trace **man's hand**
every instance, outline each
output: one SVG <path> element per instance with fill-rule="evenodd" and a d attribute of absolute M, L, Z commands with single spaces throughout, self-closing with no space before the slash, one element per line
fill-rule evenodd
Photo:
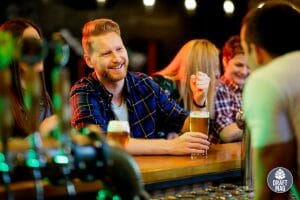
<path fill-rule="evenodd" d="M 130 138 L 127 147 L 126 145 L 126 150 L 130 153 L 134 155 L 189 155 L 192 153 L 203 153 L 209 149 L 209 145 L 208 136 L 202 133 L 198 132 L 185 132 L 185 133 L 176 138 L 170 139 L 142 139 Z"/>
<path fill-rule="evenodd" d="M 198 132 L 185 132 L 185 133 L 178 137 L 171 140 L 169 140 L 170 144 L 170 154 L 175 155 L 184 155 L 194 153 L 200 153 L 198 154 L 204 153 L 206 149 L 207 150 L 209 149 L 209 145 L 208 136 L 205 134 Z"/>

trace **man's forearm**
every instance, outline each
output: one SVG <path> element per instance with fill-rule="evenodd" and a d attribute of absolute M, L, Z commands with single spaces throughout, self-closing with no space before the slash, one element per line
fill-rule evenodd
<path fill-rule="evenodd" d="M 161 139 L 140 139 L 130 138 L 129 142 L 126 148 L 126 149 L 130 154 L 135 155 L 154 155 L 171 154 L 171 142 L 170 144 L 169 140 Z"/>
<path fill-rule="evenodd" d="M 231 142 L 240 141 L 242 139 L 243 135 L 243 130 L 239 129 L 236 123 L 233 123 L 229 125 L 225 127 L 224 127 L 220 133 L 220 139 L 224 142 Z"/>

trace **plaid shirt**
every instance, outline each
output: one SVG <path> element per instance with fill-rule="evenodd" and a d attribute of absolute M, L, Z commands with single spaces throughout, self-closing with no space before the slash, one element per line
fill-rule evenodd
<path fill-rule="evenodd" d="M 123 90 L 128 110 L 128 114 L 131 133 L 131 137 L 138 138 L 159 138 L 161 132 L 180 132 L 181 129 L 185 120 L 188 115 L 188 112 L 182 108 L 173 100 L 169 99 L 163 90 L 148 76 L 142 73 L 128 72 L 125 79 L 124 89 Z M 78 81 L 72 88 L 70 94 L 70 103 L 72 115 L 71 121 L 71 125 L 77 128 L 81 128 L 89 124 L 97 124 L 105 131 L 107 130 L 107 126 L 109 121 L 114 119 L 115 117 L 111 108 L 112 94 L 108 92 L 97 78 L 95 72 L 92 72 L 89 76 Z"/>
<path fill-rule="evenodd" d="M 242 99 L 242 88 L 236 84 L 222 76 L 219 81 L 217 87 L 216 91 L 215 104 L 215 119 L 213 123 L 213 133 L 214 135 L 212 141 L 214 143 L 219 143 L 220 141 L 219 134 L 223 128 L 232 123 L 236 122 L 236 116 L 237 112 L 241 109 Z"/>

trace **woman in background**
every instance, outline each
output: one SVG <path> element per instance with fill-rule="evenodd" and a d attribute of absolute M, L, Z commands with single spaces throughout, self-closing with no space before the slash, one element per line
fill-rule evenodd
<path fill-rule="evenodd" d="M 220 142 L 230 142 L 241 141 L 243 134 L 243 130 L 239 128 L 236 122 L 236 117 L 237 113 L 241 110 L 242 104 L 242 94 L 244 85 L 248 76 L 249 76 L 250 72 L 244 52 L 241 45 L 240 39 L 241 38 L 237 35 L 232 36 L 226 41 L 222 50 L 222 61 L 223 65 L 224 73 L 221 77 L 218 83 L 216 91 L 215 104 L 215 113 L 214 134 L 214 138 Z"/>
<path fill-rule="evenodd" d="M 186 109 L 190 110 L 201 107 L 207 107 L 210 112 L 213 113 L 214 97 L 216 80 L 220 74 L 219 50 L 213 43 L 205 39 L 195 39 L 186 43 L 179 51 L 168 66 L 152 75 L 153 78 L 166 92 Z"/>
<path fill-rule="evenodd" d="M 210 113 L 210 118 L 214 119 L 214 100 L 216 83 L 220 73 L 219 50 L 213 43 L 206 39 L 195 39 L 189 41 L 183 45 L 171 62 L 168 66 L 152 75 L 153 79 L 163 88 L 170 97 L 174 99 L 183 107 L 189 111 L 207 109 Z M 187 129 L 187 125 L 185 125 L 185 129 Z"/>
<path fill-rule="evenodd" d="M 29 127 L 29 120 L 28 118 L 29 114 L 25 107 L 24 96 L 26 89 L 26 83 L 23 77 L 24 72 L 26 69 L 26 65 L 14 58 L 9 67 L 10 67 L 11 75 L 12 79 L 10 91 L 10 95 L 12 107 L 11 109 L 13 114 L 14 122 L 14 127 L 13 136 L 20 136 L 25 137 L 32 132 Z M 10 33 L 18 44 L 23 38 L 31 37 L 29 38 L 35 38 L 42 41 L 42 34 L 40 28 L 32 22 L 26 19 L 20 19 L 14 19 L 7 21 L 0 26 L 0 31 L 4 31 Z M 42 61 L 38 61 L 33 67 L 34 71 L 38 73 L 40 78 L 41 88 L 40 113 L 39 122 L 41 122 L 52 114 L 52 106 L 50 97 L 46 89 L 45 80 L 43 70 L 44 66 Z"/>

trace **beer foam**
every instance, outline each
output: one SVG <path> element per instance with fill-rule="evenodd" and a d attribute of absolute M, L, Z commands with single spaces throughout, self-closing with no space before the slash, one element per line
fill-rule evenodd
<path fill-rule="evenodd" d="M 209 118 L 209 112 L 205 111 L 191 111 L 190 113 L 190 117 L 195 118 Z"/>
<path fill-rule="evenodd" d="M 126 132 L 130 133 L 130 130 L 128 121 L 121 121 L 115 120 L 111 120 L 111 122 L 110 120 L 107 128 L 107 132 Z"/>

